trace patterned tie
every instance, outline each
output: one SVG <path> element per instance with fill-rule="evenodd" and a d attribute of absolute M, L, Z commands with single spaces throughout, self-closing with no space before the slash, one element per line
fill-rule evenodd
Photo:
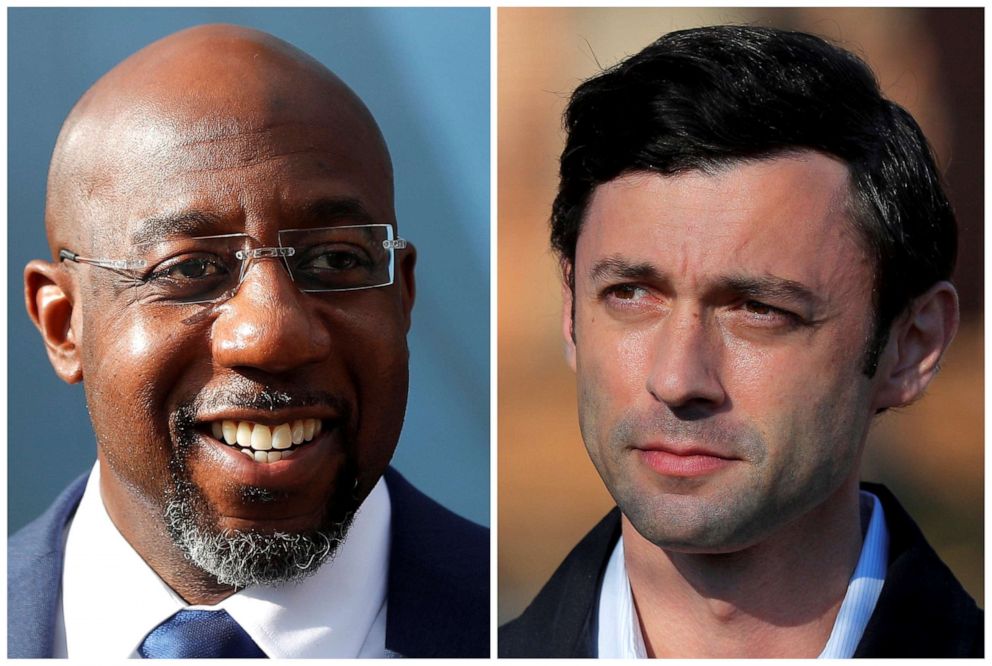
<path fill-rule="evenodd" d="M 225 611 L 181 610 L 160 624 L 147 635 L 137 650 L 143 658 L 267 658 L 264 653 L 233 618 Z"/>

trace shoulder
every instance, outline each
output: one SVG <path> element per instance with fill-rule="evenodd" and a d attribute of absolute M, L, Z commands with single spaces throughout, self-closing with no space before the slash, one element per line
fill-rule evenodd
<path fill-rule="evenodd" d="M 387 610 L 387 647 L 406 656 L 417 657 L 484 657 L 489 655 L 489 530 L 451 512 L 415 488 L 391 467 L 384 476 L 390 493 L 392 518 L 389 583 Z"/>
<path fill-rule="evenodd" d="M 60 590 L 63 559 L 65 527 L 75 511 L 82 496 L 87 476 L 83 475 L 74 481 L 43 514 L 8 539 L 8 656 L 12 658 L 50 657 L 54 626 Z"/>
<path fill-rule="evenodd" d="M 889 536 L 889 559 L 884 586 L 855 656 L 872 657 L 981 657 L 984 649 L 984 614 L 927 542 L 920 529 L 888 489 L 877 484 L 863 484 L 864 488 L 878 497 L 884 509 Z"/>
<path fill-rule="evenodd" d="M 569 554 L 521 616 L 499 629 L 499 657 L 589 657 L 595 654 L 592 643 L 600 583 L 610 555 L 620 535 L 620 511 L 615 508 L 594 527 Z"/>
<path fill-rule="evenodd" d="M 22 528 L 8 539 L 8 597 L 13 595 L 23 577 L 18 575 L 22 572 L 37 572 L 38 561 L 55 556 L 61 561 L 64 543 L 63 538 L 64 529 L 77 508 L 85 487 L 87 475 L 83 475 L 72 482 L 43 514 Z"/>

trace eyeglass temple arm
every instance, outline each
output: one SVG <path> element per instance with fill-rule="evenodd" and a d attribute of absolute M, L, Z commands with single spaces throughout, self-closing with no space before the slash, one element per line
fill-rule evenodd
<path fill-rule="evenodd" d="M 59 252 L 60 261 L 68 260 L 77 263 L 83 263 L 105 268 L 116 270 L 132 270 L 146 267 L 147 263 L 144 259 L 99 259 L 83 257 L 67 249 L 62 248 Z"/>

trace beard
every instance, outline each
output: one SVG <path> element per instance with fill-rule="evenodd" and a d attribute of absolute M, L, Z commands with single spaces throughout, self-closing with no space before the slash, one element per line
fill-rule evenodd
<path fill-rule="evenodd" d="M 179 407 L 172 419 L 174 440 L 177 444 L 169 464 L 170 484 L 165 495 L 164 522 L 171 539 L 189 561 L 215 578 L 219 584 L 242 588 L 257 585 L 283 584 L 298 581 L 316 573 L 323 564 L 332 559 L 345 538 L 361 501 L 356 495 L 357 473 L 351 458 L 342 470 L 332 496 L 328 498 L 323 515 L 314 528 L 297 532 L 268 532 L 253 530 L 221 530 L 217 524 L 216 514 L 191 478 L 187 463 L 199 437 L 194 427 L 196 408 L 193 403 Z M 239 395 L 233 403 L 242 406 L 288 406 L 311 405 L 329 400 L 323 396 L 290 397 L 283 393 L 264 391 L 250 396 Z M 280 500 L 266 488 L 246 486 L 238 489 L 245 503 L 266 503 Z M 232 404 L 229 393 L 225 404 Z"/>

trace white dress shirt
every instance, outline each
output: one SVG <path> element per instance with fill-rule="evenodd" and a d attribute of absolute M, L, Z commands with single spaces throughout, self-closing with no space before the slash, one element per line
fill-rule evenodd
<path fill-rule="evenodd" d="M 861 490 L 860 499 L 863 513 L 870 511 L 870 519 L 859 558 L 828 640 L 818 658 L 849 658 L 853 656 L 876 604 L 883 585 L 887 567 L 889 538 L 882 506 L 877 496 Z M 600 591 L 598 619 L 598 657 L 603 658 L 646 658 L 647 654 L 625 566 L 622 536 L 613 551 L 609 560 Z"/>
<path fill-rule="evenodd" d="M 213 606 L 189 606 L 151 569 L 116 529 L 105 509 L 99 490 L 99 463 L 93 469 L 80 504 L 68 531 L 63 572 L 62 615 L 56 623 L 55 656 L 99 661 L 138 656 L 136 650 L 147 633 L 180 609 L 226 610 L 270 658 L 387 657 L 396 656 L 385 649 L 386 600 L 391 512 L 388 490 L 381 478 L 357 513 L 344 543 L 338 549 L 336 555 L 313 575 L 295 584 L 247 587 Z"/>

